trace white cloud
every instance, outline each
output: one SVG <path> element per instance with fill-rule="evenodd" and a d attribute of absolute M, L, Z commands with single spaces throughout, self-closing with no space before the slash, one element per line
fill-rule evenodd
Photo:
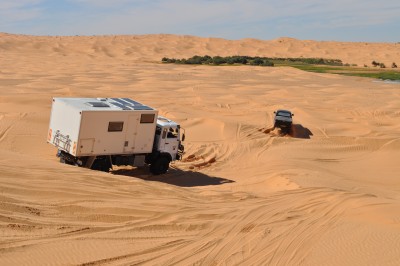
<path fill-rule="evenodd" d="M 14 22 L 25 21 L 37 18 L 41 15 L 41 8 L 38 6 L 45 1 L 41 0 L 17 0 L 19 1 L 11 0 L 1 0 L 0 5 L 0 25 L 8 25 Z"/>
<path fill-rule="evenodd" d="M 153 3 L 157 3 L 159 1 L 150 1 L 152 2 L 145 0 L 66 0 L 66 1 L 71 3 L 84 5 L 91 6 L 94 8 L 98 7 L 99 8 L 109 7 L 114 8 L 124 6 L 141 5 L 145 5 L 149 6 Z"/>
<path fill-rule="evenodd" d="M 22 8 L 39 4 L 43 2 L 43 0 L 17 0 L 19 1 L 11 0 L 2 0 L 0 3 L 0 10 L 12 10 L 20 8 Z"/>

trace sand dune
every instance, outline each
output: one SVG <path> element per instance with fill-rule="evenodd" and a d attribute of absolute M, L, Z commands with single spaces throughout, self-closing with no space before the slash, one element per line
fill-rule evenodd
<path fill-rule="evenodd" d="M 127 61 L 159 61 L 165 56 L 172 58 L 186 58 L 195 55 L 225 56 L 238 55 L 278 57 L 320 57 L 334 59 L 340 59 L 345 63 L 371 66 L 371 62 L 375 60 L 389 66 L 394 62 L 400 63 L 400 43 L 368 43 L 364 42 L 352 43 L 329 41 L 304 41 L 291 38 L 283 38 L 267 41 L 252 39 L 229 40 L 214 38 L 204 38 L 184 35 L 180 36 L 167 34 L 126 36 L 121 35 L 111 36 L 54 36 L 50 37 L 24 36 L 0 33 L 0 48 L 2 52 L 30 54 L 30 57 L 79 57 L 86 59 L 112 58 Z"/>
<path fill-rule="evenodd" d="M 400 61 L 399 44 L 318 42 L 283 38 L 271 41 L 249 40 L 231 41 L 220 39 L 168 35 L 75 37 L 41 37 L 0 34 L 0 265 L 194 265 L 400 265 L 400 259 L 400 110 L 399 84 L 375 83 L 372 79 L 305 72 L 287 67 L 266 68 L 245 66 L 225 67 L 170 65 L 159 64 L 161 57 L 187 57 L 196 54 L 223 55 L 246 55 L 338 58 L 348 63 L 367 64 L 374 60 L 389 64 Z M 146 169 L 120 168 L 109 174 L 60 164 L 55 156 L 55 148 L 45 143 L 52 97 L 84 97 L 130 97 L 159 109 L 161 114 L 178 121 L 186 130 L 186 153 L 183 160 L 174 164 L 165 176 L 151 176 Z M 272 128 L 273 110 L 286 107 L 295 113 L 293 133 L 287 136 Z"/>

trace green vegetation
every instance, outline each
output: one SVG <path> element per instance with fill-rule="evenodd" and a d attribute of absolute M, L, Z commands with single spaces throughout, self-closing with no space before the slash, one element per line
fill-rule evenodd
<path fill-rule="evenodd" d="M 333 67 L 317 65 L 307 65 L 303 64 L 301 65 L 297 64 L 293 64 L 291 65 L 287 65 L 304 71 L 319 73 L 332 73 L 336 71 L 343 71 L 349 68 L 350 67 Z"/>
<path fill-rule="evenodd" d="M 377 79 L 385 80 L 400 81 L 400 72 L 390 71 L 383 71 L 385 72 L 381 72 L 359 73 L 342 73 L 345 75 L 357 76 L 364 77 L 376 78 Z"/>
<path fill-rule="evenodd" d="M 338 66 L 343 66 L 343 62 L 341 60 L 337 59 L 333 59 L 315 58 L 305 58 L 301 57 L 299 58 L 267 58 L 270 60 L 279 65 L 288 65 L 290 66 L 294 64 L 319 65 Z"/>
<path fill-rule="evenodd" d="M 274 66 L 273 62 L 269 58 L 261 57 L 237 56 L 230 56 L 226 57 L 216 56 L 212 57 L 207 55 L 205 56 L 200 56 L 196 55 L 188 59 L 182 58 L 183 59 L 168 58 L 164 57 L 162 60 L 163 63 L 187 64 L 192 64 L 215 65 L 232 65 L 236 64 L 247 65 L 245 64 L 251 65 L 270 66 Z"/>
<path fill-rule="evenodd" d="M 166 57 L 162 58 L 162 63 L 187 64 L 212 65 L 242 65 L 265 66 L 287 66 L 310 72 L 323 73 L 328 73 L 353 76 L 367 77 L 385 80 L 400 80 L 400 71 L 387 70 L 385 64 L 374 61 L 372 63 L 373 68 L 367 68 L 368 66 L 364 64 L 363 68 L 359 67 L 355 64 L 343 64 L 342 60 L 336 59 L 312 58 L 277 58 L 261 57 L 239 56 L 230 56 L 226 57 L 216 56 L 212 57 L 207 55 L 205 56 L 200 56 L 196 55 L 188 59 L 182 58 L 183 59 L 168 58 Z M 397 65 L 393 61 L 392 68 L 397 68 Z"/>
<path fill-rule="evenodd" d="M 294 64 L 289 66 L 294 67 L 299 69 L 310 72 L 338 74 L 352 76 L 356 76 L 373 78 L 385 80 L 400 80 L 400 71 L 393 71 L 382 69 L 370 69 L 351 67 L 335 67 L 316 65 L 296 65 Z"/>
<path fill-rule="evenodd" d="M 270 66 L 274 66 L 275 63 L 288 65 L 297 63 L 304 64 L 331 65 L 334 66 L 342 66 L 343 64 L 341 60 L 335 59 L 311 58 L 277 58 L 261 57 L 239 56 L 230 56 L 226 57 L 216 56 L 212 57 L 207 55 L 205 56 L 200 56 L 196 55 L 192 57 L 187 59 L 183 58 L 181 59 L 169 58 L 165 57 L 161 59 L 163 63 L 188 64 L 218 65 L 247 65 Z"/>

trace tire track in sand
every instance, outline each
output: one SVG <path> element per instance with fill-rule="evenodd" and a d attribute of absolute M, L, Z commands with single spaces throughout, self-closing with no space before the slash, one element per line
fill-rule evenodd
<path fill-rule="evenodd" d="M 149 264 L 179 264 L 183 265 L 197 263 L 203 265 L 215 265 L 220 264 L 233 265 L 237 264 L 244 265 L 297 265 L 303 262 L 322 237 L 352 210 L 372 203 L 377 199 L 366 195 L 350 193 L 336 190 L 319 188 L 307 188 L 276 193 L 267 198 L 250 198 L 242 201 L 238 201 L 235 207 L 225 202 L 215 203 L 210 210 L 210 203 L 182 213 L 182 223 L 187 223 L 194 226 L 199 223 L 198 214 L 207 212 L 218 213 L 218 216 L 203 216 L 210 218 L 203 220 L 203 226 L 197 226 L 191 233 L 186 235 L 176 232 L 182 242 L 171 248 L 169 255 L 161 254 L 160 250 L 152 254 L 145 252 L 146 256 L 132 256 L 123 258 L 123 262 L 129 264 L 141 263 L 145 261 Z M 164 233 L 157 238 L 165 240 L 170 240 Z M 178 216 L 175 221 L 180 220 Z"/>

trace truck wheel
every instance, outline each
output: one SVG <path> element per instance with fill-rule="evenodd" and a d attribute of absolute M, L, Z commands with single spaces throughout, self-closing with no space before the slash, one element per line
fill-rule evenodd
<path fill-rule="evenodd" d="M 106 158 L 96 158 L 96 159 L 93 163 L 92 167 L 91 168 L 92 170 L 96 170 L 105 172 L 109 172 L 109 170 L 111 167 L 111 162 Z"/>
<path fill-rule="evenodd" d="M 289 125 L 286 129 L 285 127 L 284 133 L 288 135 L 290 135 L 291 131 L 291 127 L 293 126 Z"/>
<path fill-rule="evenodd" d="M 62 157 L 60 157 L 60 163 L 71 165 L 73 165 L 73 163 L 69 161 Z"/>
<path fill-rule="evenodd" d="M 168 158 L 164 157 L 160 157 L 154 161 L 150 166 L 150 172 L 154 174 L 155 175 L 165 174 L 169 168 L 169 165 L 170 161 Z"/>

